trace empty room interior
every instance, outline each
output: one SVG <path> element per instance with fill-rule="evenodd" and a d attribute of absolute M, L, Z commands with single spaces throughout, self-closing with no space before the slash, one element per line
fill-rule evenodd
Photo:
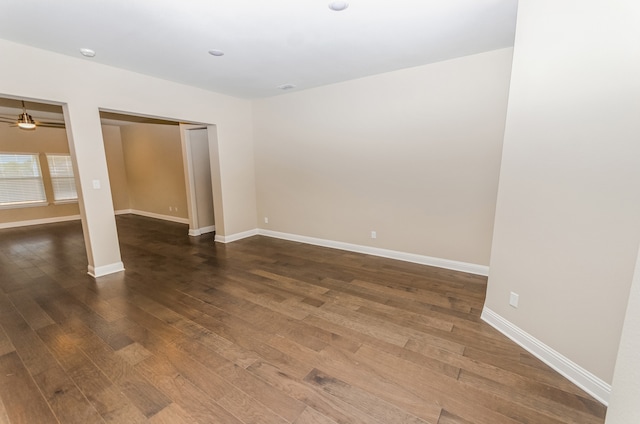
<path fill-rule="evenodd" d="M 555 0 L 305 1 L 285 0 L 88 2 L 65 0 L 59 2 L 7 0 L 0 15 L 0 423 L 233 423 L 630 424 L 640 422 L 640 5 L 634 0 Z"/>

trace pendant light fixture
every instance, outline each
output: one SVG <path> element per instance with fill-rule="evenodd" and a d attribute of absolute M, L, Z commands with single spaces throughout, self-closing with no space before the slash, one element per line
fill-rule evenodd
<path fill-rule="evenodd" d="M 28 130 L 32 130 L 36 128 L 36 124 L 31 115 L 27 113 L 24 101 L 22 101 L 23 112 L 19 115 L 18 122 L 17 124 L 20 129 Z"/>

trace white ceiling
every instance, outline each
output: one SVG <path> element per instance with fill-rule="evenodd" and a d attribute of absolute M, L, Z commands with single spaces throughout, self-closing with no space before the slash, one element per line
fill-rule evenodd
<path fill-rule="evenodd" d="M 482 52 L 513 45 L 517 0 L 350 0 L 347 10 L 336 12 L 329 9 L 327 0 L 3 0 L 0 16 L 0 38 L 179 82 L 226 94 L 248 98 L 266 97 L 283 93 L 277 86 L 284 84 L 296 84 L 298 90 Z M 94 59 L 82 58 L 79 48 L 89 48 L 97 51 Z M 225 56 L 217 57 L 207 54 L 210 49 L 224 50 Z"/>

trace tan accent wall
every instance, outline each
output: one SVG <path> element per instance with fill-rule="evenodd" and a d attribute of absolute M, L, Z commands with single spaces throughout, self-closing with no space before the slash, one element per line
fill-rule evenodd
<path fill-rule="evenodd" d="M 606 382 L 611 382 L 640 239 L 640 101 L 640 9 L 637 1 L 615 1 L 615 8 L 610 2 L 587 0 L 578 3 L 552 0 L 520 0 L 510 91 L 486 306 L 520 328 Z M 515 309 L 508 304 L 510 290 L 519 294 L 519 307 Z"/>
<path fill-rule="evenodd" d="M 122 126 L 120 130 L 122 139 L 122 145 L 129 192 L 130 209 L 188 219 L 186 187 L 179 126 L 152 124 L 132 124 Z"/>
<path fill-rule="evenodd" d="M 136 209 L 143 211 L 183 218 L 187 218 L 186 197 L 178 126 L 143 124 L 125 125 L 125 136 L 127 149 L 130 159 L 126 166 L 120 127 L 112 125 L 103 125 L 102 129 L 114 210 Z M 24 131 L 0 123 L 0 152 L 39 153 L 46 193 L 51 202 L 48 206 L 5 209 L 0 209 L 0 223 L 55 218 L 79 215 L 78 203 L 54 205 L 50 178 L 48 173 L 45 153 L 70 153 L 65 129 L 38 128 L 34 131 Z M 132 175 L 132 198 L 130 202 L 127 168 Z M 168 211 L 168 206 L 163 209 L 164 204 L 178 207 L 177 211 Z"/>
<path fill-rule="evenodd" d="M 79 209 L 77 202 L 54 205 L 51 180 L 48 171 L 45 153 L 56 153 L 69 154 L 69 147 L 65 130 L 61 129 L 39 127 L 33 131 L 27 131 L 14 127 L 10 127 L 9 124 L 0 123 L 0 153 L 38 153 L 42 171 L 45 190 L 49 204 L 45 206 L 18 208 L 0 209 L 0 224 L 6 224 L 25 221 L 47 219 L 78 215 Z"/>
<path fill-rule="evenodd" d="M 510 48 L 260 100 L 254 101 L 254 128 L 258 214 L 258 226 L 269 230 L 381 248 L 487 266 L 489 261 L 512 53 Z M 377 239 L 370 238 L 371 231 L 377 231 Z"/>
<path fill-rule="evenodd" d="M 102 130 L 110 184 L 114 210 L 119 211 L 130 209 L 129 193 L 125 163 L 120 130 L 120 126 L 110 125 L 102 125 Z"/>

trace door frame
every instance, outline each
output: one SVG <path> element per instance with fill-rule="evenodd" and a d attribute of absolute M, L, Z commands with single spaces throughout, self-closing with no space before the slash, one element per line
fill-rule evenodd
<path fill-rule="evenodd" d="M 217 228 L 222 228 L 222 215 L 220 171 L 218 156 L 217 129 L 215 125 L 197 125 L 180 123 L 180 131 L 184 170 L 185 174 L 185 183 L 187 194 L 187 206 L 189 225 L 189 236 L 199 236 L 206 233 L 215 232 Z M 197 206 L 197 198 L 195 188 L 195 180 L 191 145 L 190 130 L 207 130 L 210 170 L 212 182 L 214 218 L 215 225 L 210 227 L 201 228 L 198 221 Z"/>

